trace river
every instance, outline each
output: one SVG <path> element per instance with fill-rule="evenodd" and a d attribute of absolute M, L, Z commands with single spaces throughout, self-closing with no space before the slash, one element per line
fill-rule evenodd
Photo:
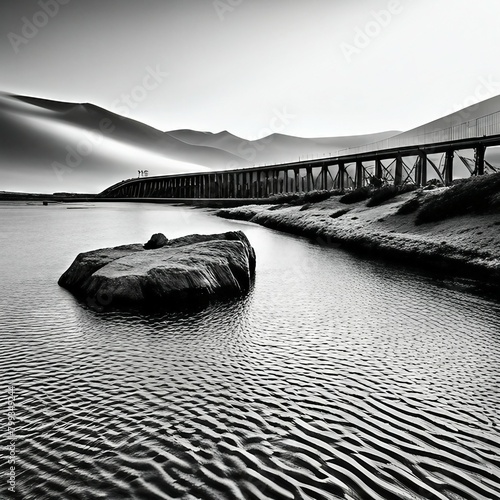
<path fill-rule="evenodd" d="M 470 291 L 424 273 L 358 257 L 347 252 L 243 222 L 219 219 L 206 210 L 150 204 L 56 204 L 46 207 L 21 203 L 0 205 L 0 265 L 2 272 L 0 323 L 0 374 L 3 429 L 9 424 L 15 435 L 4 435 L 0 497 L 8 498 L 8 454 L 15 460 L 15 493 L 24 500 L 63 499 L 392 499 L 500 499 L 500 303 L 493 298 Z M 96 311 L 57 285 L 57 280 L 80 251 L 145 241 L 157 231 L 170 238 L 193 233 L 209 233 L 243 229 L 257 252 L 256 284 L 244 299 L 212 304 L 196 311 L 146 315 Z M 15 410 L 15 419 L 7 420 L 7 409 Z"/>

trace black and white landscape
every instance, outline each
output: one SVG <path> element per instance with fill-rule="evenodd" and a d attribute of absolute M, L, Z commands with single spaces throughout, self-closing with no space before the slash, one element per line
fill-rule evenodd
<path fill-rule="evenodd" d="M 408 0 L 315 1 L 213 0 L 3 0 L 0 7 L 0 400 L 0 498 L 29 500 L 152 499 L 211 500 L 497 500 L 500 496 L 500 92 L 498 6 L 496 1 Z"/>

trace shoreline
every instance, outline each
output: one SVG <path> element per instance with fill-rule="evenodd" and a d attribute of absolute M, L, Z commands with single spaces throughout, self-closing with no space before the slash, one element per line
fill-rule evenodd
<path fill-rule="evenodd" d="M 500 293 L 500 214 L 466 215 L 452 217 L 441 221 L 415 225 L 416 214 L 401 215 L 397 214 L 399 207 L 416 196 L 415 192 L 400 195 L 375 207 L 368 208 L 365 201 L 347 205 L 339 202 L 340 196 L 333 196 L 327 200 L 301 206 L 279 205 L 248 205 L 243 207 L 222 209 L 216 212 L 217 216 L 228 219 L 249 221 L 268 228 L 308 238 L 323 246 L 341 247 L 369 258 L 396 261 L 415 268 L 424 269 L 458 278 L 469 278 L 493 287 Z M 439 195 L 445 188 L 424 192 L 424 198 Z"/>

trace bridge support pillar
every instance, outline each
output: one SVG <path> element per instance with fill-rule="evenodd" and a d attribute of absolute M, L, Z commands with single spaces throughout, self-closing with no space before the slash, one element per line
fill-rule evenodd
<path fill-rule="evenodd" d="M 484 175 L 485 171 L 485 153 L 486 147 L 483 145 L 479 145 L 475 150 L 475 166 L 474 175 Z"/>
<path fill-rule="evenodd" d="M 444 177 L 445 185 L 447 186 L 451 184 L 453 180 L 453 164 L 454 152 L 453 150 L 450 150 L 446 151 L 445 159 L 444 172 Z"/>
<path fill-rule="evenodd" d="M 224 180 L 224 178 L 223 174 L 218 174 L 217 177 L 217 198 L 223 198 Z"/>
<path fill-rule="evenodd" d="M 341 162 L 338 166 L 338 179 L 337 188 L 342 192 L 345 188 L 345 173 L 346 175 L 345 163 Z"/>
<path fill-rule="evenodd" d="M 416 167 L 415 180 L 415 184 L 419 186 L 424 186 L 427 182 L 427 156 L 425 153 L 421 152 L 419 155 L 418 161 Z"/>
<path fill-rule="evenodd" d="M 224 173 L 223 176 L 223 198 L 230 198 L 230 174 L 228 173 Z"/>
<path fill-rule="evenodd" d="M 378 179 L 382 179 L 383 177 L 382 164 L 381 160 L 377 158 L 376 160 L 375 158 L 375 163 L 374 176 Z"/>
<path fill-rule="evenodd" d="M 364 181 L 363 162 L 359 160 L 356 161 L 355 182 L 355 188 L 359 188 L 363 187 Z"/>
<path fill-rule="evenodd" d="M 321 170 L 321 179 L 319 188 L 323 190 L 327 190 L 328 188 L 328 166 L 324 165 Z"/>
<path fill-rule="evenodd" d="M 313 181 L 312 168 L 313 167 L 309 166 L 307 167 L 306 168 L 306 189 L 308 192 L 312 190 L 313 188 Z"/>
<path fill-rule="evenodd" d="M 249 176 L 249 197 L 254 199 L 255 195 L 254 174 L 255 173 L 251 172 L 250 171 Z"/>
<path fill-rule="evenodd" d="M 210 198 L 217 198 L 218 196 L 217 187 L 218 189 L 218 181 L 217 174 L 213 174 L 215 175 L 211 176 L 210 189 Z"/>
<path fill-rule="evenodd" d="M 205 193 L 205 197 L 207 198 L 211 198 L 212 192 L 212 187 L 211 189 L 212 181 L 212 175 L 210 174 L 209 173 L 206 177 Z"/>
<path fill-rule="evenodd" d="M 249 198 L 250 196 L 249 188 L 250 188 L 249 178 L 249 174 L 247 172 L 243 172 L 245 173 L 242 173 L 242 188 L 241 197 L 244 198 Z"/>
<path fill-rule="evenodd" d="M 394 181 L 394 185 L 398 186 L 402 184 L 403 170 L 403 160 L 402 158 L 399 154 L 396 158 L 395 172 Z"/>
<path fill-rule="evenodd" d="M 300 172 L 298 168 L 295 168 L 294 171 L 294 192 L 298 193 L 299 191 L 300 193 L 300 181 L 299 183 Z"/>
<path fill-rule="evenodd" d="M 282 192 L 284 193 L 288 192 L 289 188 L 289 184 L 288 169 L 284 169 L 283 172 L 283 188 Z"/>

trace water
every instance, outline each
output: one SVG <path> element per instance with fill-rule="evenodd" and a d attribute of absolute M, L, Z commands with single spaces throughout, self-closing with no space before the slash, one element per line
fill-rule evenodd
<path fill-rule="evenodd" d="M 7 385 L 14 386 L 16 419 L 15 423 L 16 493 L 22 499 L 344 499 L 500 499 L 500 304 L 494 300 L 449 287 L 431 277 L 377 262 L 365 261 L 347 253 L 249 224 L 219 219 L 202 210 L 155 205 L 128 204 L 29 206 L 20 204 L 0 206 L 2 288 L 0 292 L 0 371 L 3 430 L 6 426 Z M 79 252 L 107 246 L 146 241 L 152 233 L 162 231 L 170 238 L 195 232 L 208 233 L 243 229 L 257 251 L 257 275 L 254 288 L 244 300 L 215 304 L 194 312 L 147 315 L 96 312 L 57 285 L 57 280 Z M 8 498 L 7 465 L 2 459 L 0 498 Z M 8 441 L 3 438 L 2 447 L 6 456 Z"/>

